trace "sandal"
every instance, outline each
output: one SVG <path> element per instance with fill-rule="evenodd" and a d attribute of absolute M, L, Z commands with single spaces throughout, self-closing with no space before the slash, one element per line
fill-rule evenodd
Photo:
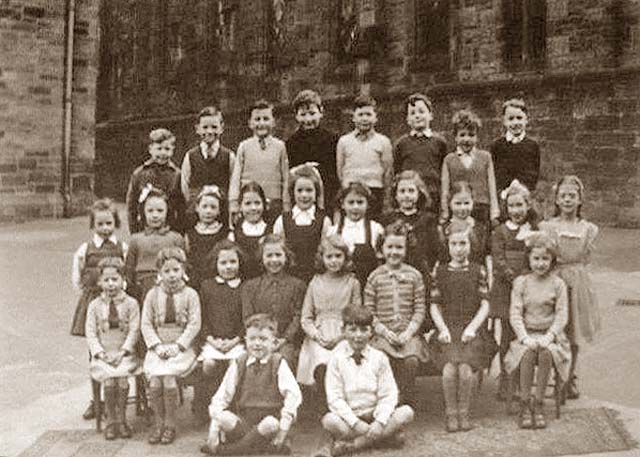
<path fill-rule="evenodd" d="M 148 438 L 148 443 L 153 445 L 156 444 L 160 443 L 161 439 L 162 439 L 164 430 L 163 426 L 156 426 L 151 433 Z"/>
<path fill-rule="evenodd" d="M 104 435 L 106 440 L 115 440 L 118 436 L 118 427 L 116 423 L 113 423 L 106 426 L 104 431 Z"/>
<path fill-rule="evenodd" d="M 163 430 L 162 435 L 160 440 L 160 444 L 167 445 L 173 443 L 175 439 L 176 433 L 176 432 L 175 428 L 171 427 L 167 427 Z"/>

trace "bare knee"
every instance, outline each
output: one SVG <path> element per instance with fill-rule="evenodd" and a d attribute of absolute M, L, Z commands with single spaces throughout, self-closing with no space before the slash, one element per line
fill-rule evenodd
<path fill-rule="evenodd" d="M 152 376 L 149 380 L 149 384 L 151 388 L 161 388 L 162 386 L 162 380 L 160 377 L 156 376 Z"/>
<path fill-rule="evenodd" d="M 271 416 L 267 416 L 261 420 L 257 427 L 259 433 L 263 436 L 268 436 L 275 435 L 279 430 L 279 421 L 275 417 Z"/>
<path fill-rule="evenodd" d="M 117 378 L 118 386 L 122 389 L 124 390 L 129 388 L 129 382 L 127 378 L 125 377 L 119 377 L 121 378 Z"/>
<path fill-rule="evenodd" d="M 115 378 L 108 378 L 103 381 L 103 387 L 108 387 L 108 388 L 116 386 L 117 379 Z"/>
<path fill-rule="evenodd" d="M 165 388 L 170 389 L 177 388 L 177 380 L 175 376 L 165 376 L 163 380 L 163 384 Z"/>
<path fill-rule="evenodd" d="M 216 421 L 220 429 L 226 432 L 233 430 L 236 426 L 239 420 L 238 416 L 233 413 L 229 411 L 223 411 L 214 417 L 212 417 L 212 422 Z"/>
<path fill-rule="evenodd" d="M 418 369 L 419 365 L 419 359 L 416 357 L 411 356 L 413 357 L 406 357 L 403 363 L 403 367 L 407 370 L 409 370 L 414 371 Z"/>
<path fill-rule="evenodd" d="M 415 417 L 415 412 L 409 405 L 404 405 L 399 407 L 395 410 L 393 414 L 394 418 L 396 418 L 397 422 L 401 425 L 407 424 L 413 421 Z"/>
<path fill-rule="evenodd" d="M 442 375 L 443 379 L 450 380 L 456 379 L 458 370 L 455 365 L 451 363 L 446 363 L 443 369 Z"/>
<path fill-rule="evenodd" d="M 468 379 L 472 377 L 473 375 L 473 370 L 471 366 L 467 364 L 460 364 L 458 368 L 458 372 L 461 379 Z"/>

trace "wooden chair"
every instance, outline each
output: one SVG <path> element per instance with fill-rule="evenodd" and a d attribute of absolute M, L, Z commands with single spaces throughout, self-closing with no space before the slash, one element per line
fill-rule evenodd
<path fill-rule="evenodd" d="M 127 399 L 127 406 L 134 404 L 136 405 L 136 415 L 139 417 L 143 416 L 148 418 L 150 412 L 146 392 L 146 382 L 141 371 L 134 374 L 135 378 L 135 391 L 133 395 L 129 395 Z M 92 392 L 95 416 L 96 431 L 101 433 L 102 427 L 103 411 L 101 393 L 102 386 L 100 382 L 92 380 Z"/>
<path fill-rule="evenodd" d="M 553 392 L 551 396 L 545 395 L 545 398 L 554 398 L 555 415 L 556 419 L 559 419 L 561 415 L 561 406 L 564 405 L 566 398 L 564 383 L 562 381 L 556 368 L 554 366 L 553 373 L 546 388 L 552 388 Z M 514 397 L 515 387 L 519 381 L 519 370 L 515 370 L 508 381 L 508 386 L 507 399 L 505 403 L 507 414 L 510 414 Z M 535 380 L 532 388 L 536 388 Z"/>

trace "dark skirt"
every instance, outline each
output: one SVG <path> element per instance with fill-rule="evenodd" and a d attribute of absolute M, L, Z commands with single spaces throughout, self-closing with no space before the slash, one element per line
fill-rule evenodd
<path fill-rule="evenodd" d="M 447 363 L 459 364 L 464 363 L 469 365 L 475 370 L 481 370 L 489 367 L 493 358 L 497 352 L 498 348 L 494 340 L 484 326 L 482 328 L 471 342 L 466 343 L 462 343 L 460 339 L 465 327 L 461 325 L 453 325 L 449 327 L 452 340 L 451 344 L 442 344 L 437 339 L 437 333 L 433 335 L 428 346 L 430 358 L 440 372 Z"/>
<path fill-rule="evenodd" d="M 78 301 L 74 314 L 71 327 L 70 334 L 76 336 L 85 337 L 85 326 L 88 308 L 89 304 L 100 294 L 100 290 L 95 288 L 83 288 L 82 293 Z"/>
<path fill-rule="evenodd" d="M 490 293 L 490 303 L 491 305 L 490 316 L 494 318 L 499 318 L 504 322 L 508 323 L 509 319 L 512 282 L 505 276 L 501 275 L 497 276 Z"/>

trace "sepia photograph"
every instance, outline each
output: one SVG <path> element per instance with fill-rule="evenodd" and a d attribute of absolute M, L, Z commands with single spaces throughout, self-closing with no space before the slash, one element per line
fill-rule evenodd
<path fill-rule="evenodd" d="M 640 0 L 0 0 L 0 457 L 104 457 L 252 455 L 418 457 L 640 457 Z"/>

